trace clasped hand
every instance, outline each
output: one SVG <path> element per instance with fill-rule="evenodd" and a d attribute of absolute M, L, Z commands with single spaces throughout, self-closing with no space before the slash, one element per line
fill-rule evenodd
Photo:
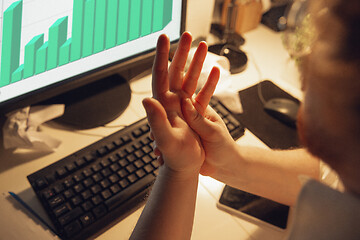
<path fill-rule="evenodd" d="M 215 66 L 210 73 L 207 81 L 195 98 L 192 99 L 197 86 L 197 82 L 207 53 L 207 46 L 205 42 L 201 42 L 196 51 L 189 67 L 188 71 L 184 73 L 185 66 L 191 46 L 192 38 L 190 34 L 185 32 L 181 38 L 170 67 L 168 65 L 168 61 L 170 46 L 169 38 L 165 35 L 161 35 L 158 40 L 155 59 L 153 67 L 152 79 L 153 98 L 144 99 L 143 104 L 147 113 L 149 124 L 151 128 L 151 133 L 156 145 L 156 152 L 164 166 L 175 173 L 185 176 L 197 174 L 201 171 L 204 174 L 211 174 L 216 168 L 216 153 L 223 145 L 233 141 L 220 117 L 208 106 L 211 97 L 215 89 L 221 72 Z"/>

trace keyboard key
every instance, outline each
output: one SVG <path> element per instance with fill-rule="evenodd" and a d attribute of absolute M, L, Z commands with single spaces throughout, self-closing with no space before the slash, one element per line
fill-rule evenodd
<path fill-rule="evenodd" d="M 121 190 L 120 186 L 117 184 L 115 184 L 111 186 L 110 189 L 113 194 L 115 194 Z"/>
<path fill-rule="evenodd" d="M 145 166 L 144 169 L 147 173 L 151 173 L 154 169 L 154 167 L 150 164 L 149 164 Z"/>
<path fill-rule="evenodd" d="M 75 183 L 72 179 L 66 179 L 64 182 L 65 187 L 68 188 L 72 187 Z"/>
<path fill-rule="evenodd" d="M 146 175 L 145 171 L 142 169 L 140 169 L 136 171 L 136 175 L 140 178 L 141 178 Z"/>
<path fill-rule="evenodd" d="M 74 206 L 78 206 L 79 205 L 83 202 L 80 196 L 76 196 L 72 198 L 71 201 Z"/>
<path fill-rule="evenodd" d="M 141 140 L 141 142 L 143 145 L 147 145 L 151 142 L 153 141 L 148 137 L 146 137 L 146 138 Z"/>
<path fill-rule="evenodd" d="M 84 180 L 83 183 L 86 189 L 87 188 L 88 188 L 94 184 L 94 182 L 92 178 L 88 178 Z"/>
<path fill-rule="evenodd" d="M 85 165 L 86 165 L 86 161 L 83 159 L 77 159 L 76 161 L 75 159 L 75 164 L 79 167 L 81 167 Z"/>
<path fill-rule="evenodd" d="M 92 177 L 95 182 L 98 182 L 102 180 L 103 178 L 103 176 L 99 173 L 97 173 L 92 176 Z"/>
<path fill-rule="evenodd" d="M 64 189 L 64 186 L 60 183 L 56 184 L 53 188 L 54 192 L 57 194 L 61 193 Z"/>
<path fill-rule="evenodd" d="M 64 191 L 63 194 L 67 200 L 68 199 L 69 199 L 74 196 L 74 191 L 71 189 Z"/>
<path fill-rule="evenodd" d="M 87 154 L 83 157 L 84 160 L 89 163 L 94 161 L 95 159 L 94 155 L 90 153 L 89 153 Z"/>
<path fill-rule="evenodd" d="M 112 163 L 116 163 L 119 159 L 120 158 L 116 155 L 112 155 L 107 159 Z"/>
<path fill-rule="evenodd" d="M 116 163 L 115 163 L 111 165 L 110 168 L 113 172 L 115 172 L 119 170 L 120 168 L 120 166 Z"/>
<path fill-rule="evenodd" d="M 92 213 L 86 213 L 86 214 L 80 217 L 80 220 L 83 226 L 85 227 L 89 225 L 95 221 L 95 219 Z"/>
<path fill-rule="evenodd" d="M 136 149 L 140 149 L 142 147 L 142 143 L 141 142 L 137 142 L 133 144 L 134 148 Z"/>
<path fill-rule="evenodd" d="M 102 201 L 102 199 L 100 195 L 95 195 L 97 196 L 92 197 L 91 201 L 92 201 L 94 205 L 97 205 L 101 203 Z"/>
<path fill-rule="evenodd" d="M 119 162 L 120 166 L 123 167 L 124 167 L 130 163 L 125 159 L 121 159 Z"/>
<path fill-rule="evenodd" d="M 105 215 L 107 211 L 105 206 L 103 204 L 101 205 L 100 205 L 97 207 L 93 209 L 93 212 L 97 219 L 98 218 L 99 218 Z"/>
<path fill-rule="evenodd" d="M 129 135 L 124 135 L 126 136 L 122 136 L 121 138 L 124 143 L 127 143 L 131 141 L 131 139 Z"/>
<path fill-rule="evenodd" d="M 108 152 L 107 148 L 105 147 L 106 146 L 102 147 L 98 149 L 97 149 L 96 153 L 97 151 L 98 156 L 101 156 L 99 157 L 106 155 Z"/>
<path fill-rule="evenodd" d="M 143 133 L 149 132 L 150 130 L 150 128 L 148 124 L 141 126 L 140 128 Z"/>
<path fill-rule="evenodd" d="M 88 211 L 92 208 L 93 208 L 93 204 L 89 201 L 84 202 L 82 205 L 81 205 L 83 209 L 83 210 L 87 212 Z"/>
<path fill-rule="evenodd" d="M 45 178 L 48 184 L 50 184 L 56 181 L 57 177 L 55 172 L 47 174 Z"/>
<path fill-rule="evenodd" d="M 135 149 L 132 145 L 130 145 L 125 148 L 125 149 L 128 154 L 133 152 Z"/>
<path fill-rule="evenodd" d="M 124 143 L 122 140 L 123 139 L 117 139 L 112 142 L 118 147 L 122 146 Z"/>
<path fill-rule="evenodd" d="M 113 145 L 112 141 L 110 144 L 109 142 L 106 146 L 106 147 L 108 151 L 113 151 L 116 147 L 114 143 Z"/>
<path fill-rule="evenodd" d="M 110 211 L 114 209 L 133 196 L 143 190 L 156 179 L 153 175 L 147 175 L 147 176 L 141 179 L 137 182 L 130 188 L 128 188 L 116 194 L 109 199 L 105 201 L 105 205 L 106 205 L 109 211 Z"/>
<path fill-rule="evenodd" d="M 69 212 L 64 215 L 58 219 L 60 224 L 63 226 L 67 224 L 73 220 L 77 218 L 81 215 L 83 214 L 83 210 L 79 207 L 76 207 Z"/>
<path fill-rule="evenodd" d="M 132 133 L 135 138 L 141 137 L 140 136 L 144 133 L 140 130 L 142 129 L 135 129 Z"/>
<path fill-rule="evenodd" d="M 42 189 L 48 186 L 48 185 L 47 181 L 43 178 L 40 178 L 35 181 L 36 187 L 38 189 Z"/>
<path fill-rule="evenodd" d="M 74 163 L 70 163 L 65 166 L 68 171 L 71 172 L 75 171 L 76 169 L 76 165 Z"/>
<path fill-rule="evenodd" d="M 135 174 L 132 174 L 128 176 L 127 179 L 128 179 L 130 183 L 134 183 L 138 178 Z"/>
<path fill-rule="evenodd" d="M 92 175 L 93 174 L 93 170 L 90 168 L 83 170 L 83 172 L 82 172 L 85 177 L 88 177 Z"/>
<path fill-rule="evenodd" d="M 95 172 L 97 172 L 101 170 L 102 168 L 103 167 L 99 164 L 96 164 L 92 166 L 92 170 Z"/>
<path fill-rule="evenodd" d="M 59 196 L 56 196 L 52 198 L 48 201 L 49 206 L 52 208 L 53 208 L 61 204 L 62 202 L 63 204 L 65 200 L 63 196 L 61 195 L 57 195 Z"/>
<path fill-rule="evenodd" d="M 97 184 L 91 187 L 91 191 L 95 194 L 99 193 L 102 189 L 100 185 Z"/>
<path fill-rule="evenodd" d="M 110 165 L 112 163 L 107 159 L 103 159 L 100 163 L 102 166 L 104 168 Z"/>
<path fill-rule="evenodd" d="M 81 182 L 84 178 L 85 177 L 81 174 L 77 174 L 73 176 L 74 181 L 77 182 Z"/>
<path fill-rule="evenodd" d="M 127 166 L 126 169 L 129 173 L 131 173 L 137 170 L 135 166 L 132 164 L 131 164 Z"/>
<path fill-rule="evenodd" d="M 74 188 L 73 188 L 76 193 L 79 193 L 84 190 L 84 186 L 80 183 L 76 185 L 75 184 Z"/>
<path fill-rule="evenodd" d="M 102 191 L 101 194 L 104 199 L 106 199 L 110 198 L 112 194 L 111 193 L 107 188 L 106 190 Z"/>
<path fill-rule="evenodd" d="M 61 167 L 57 169 L 56 172 L 58 178 L 62 178 L 67 175 L 68 172 L 65 168 Z"/>
<path fill-rule="evenodd" d="M 82 198 L 85 200 L 86 200 L 92 197 L 93 196 L 92 192 L 88 189 L 89 190 L 85 190 L 85 191 L 81 193 Z"/>
<path fill-rule="evenodd" d="M 144 163 L 140 160 L 138 160 L 134 162 L 134 164 L 138 169 L 142 167 L 143 165 L 144 167 Z"/>
<path fill-rule="evenodd" d="M 110 186 L 110 182 L 106 179 L 105 179 L 101 181 L 100 184 L 104 190 L 106 188 L 109 186 Z"/>
<path fill-rule="evenodd" d="M 142 160 L 146 163 L 150 163 L 153 159 L 148 155 L 144 155 L 146 156 L 143 156 Z"/>
<path fill-rule="evenodd" d="M 124 150 L 119 150 L 121 151 L 117 152 L 117 156 L 121 159 L 127 156 L 128 153 Z"/>
<path fill-rule="evenodd" d="M 42 192 L 42 197 L 46 200 L 47 200 L 55 196 L 55 194 L 53 190 L 52 189 L 48 189 Z"/>
<path fill-rule="evenodd" d="M 82 228 L 79 222 L 77 221 L 75 221 L 71 223 L 64 227 L 65 232 L 67 237 L 71 237 L 75 235 L 79 232 L 80 232 Z"/>
<path fill-rule="evenodd" d="M 159 160 L 154 160 L 154 162 L 153 160 L 151 164 L 155 167 L 153 168 L 157 168 L 161 165 L 160 164 Z"/>
<path fill-rule="evenodd" d="M 128 172 L 124 169 L 122 169 L 117 172 L 117 173 L 121 178 L 125 178 L 128 174 Z"/>
<path fill-rule="evenodd" d="M 134 154 L 137 159 L 142 157 L 144 154 L 144 152 L 142 150 L 138 150 L 134 152 Z"/>
<path fill-rule="evenodd" d="M 101 172 L 104 177 L 106 177 L 110 175 L 112 173 L 110 169 L 108 168 L 106 168 L 101 171 Z"/>
<path fill-rule="evenodd" d="M 58 217 L 64 214 L 70 210 L 66 204 L 64 204 L 54 209 L 53 211 L 56 217 Z"/>
<path fill-rule="evenodd" d="M 129 183 L 127 179 L 121 179 L 123 180 L 119 181 L 119 185 L 123 188 L 127 188 L 125 187 L 129 186 Z"/>
<path fill-rule="evenodd" d="M 111 183 L 115 183 L 119 181 L 119 178 L 117 174 L 113 174 L 110 176 L 109 176 L 108 180 L 109 179 Z"/>
<path fill-rule="evenodd" d="M 145 146 L 143 146 L 142 149 L 143 150 L 145 154 L 147 154 L 153 151 L 153 149 L 147 145 Z"/>

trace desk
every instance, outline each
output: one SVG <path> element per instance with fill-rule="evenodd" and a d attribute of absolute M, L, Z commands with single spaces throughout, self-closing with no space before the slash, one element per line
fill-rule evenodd
<path fill-rule="evenodd" d="M 8 191 L 12 191 L 20 195 L 25 201 L 30 203 L 38 211 L 42 210 L 27 180 L 26 176 L 102 138 L 122 128 L 109 128 L 99 127 L 95 129 L 80 131 L 67 130 L 52 124 L 45 124 L 41 130 L 61 140 L 62 144 L 56 152 L 50 154 L 27 151 L 16 151 L 12 153 L 4 152 L 0 153 L 0 195 L 4 201 L 9 201 L 9 197 L 4 197 Z M 285 233 L 269 229 L 233 216 L 217 209 L 216 204 L 224 184 L 208 177 L 200 176 L 193 233 L 192 239 L 275 239 L 282 239 Z M 246 44 L 241 48 L 249 54 L 249 64 L 247 70 L 243 73 L 231 76 L 234 89 L 240 90 L 257 83 L 259 79 L 259 74 L 254 64 L 255 60 L 264 79 L 270 79 L 286 91 L 301 99 L 298 78 L 296 71 L 290 72 L 283 67 L 288 65 L 288 55 L 282 46 L 280 34 L 273 32 L 260 25 L 257 29 L 245 34 Z M 151 96 L 151 75 L 137 79 L 132 80 L 130 84 L 133 91 L 130 105 L 120 117 L 108 125 L 117 126 L 130 124 L 141 118 L 145 117 L 146 113 L 141 104 L 142 99 Z M 128 239 L 141 213 L 142 207 L 121 222 L 120 221 L 97 238 L 99 239 Z M 245 135 L 238 140 L 238 144 L 267 147 L 250 132 L 245 130 Z M 32 232 L 33 236 L 27 235 L 27 239 L 40 239 L 39 231 L 44 231 L 39 225 L 33 224 L 38 230 Z M 0 224 L 0 239 L 9 235 L 9 227 Z M 45 239 L 52 235 L 48 232 L 41 235 Z M 21 218 L 19 220 L 19 230 L 23 227 Z M 283 79 L 287 71 L 291 78 Z M 0 218 L 4 219 L 3 213 L 0 212 Z"/>

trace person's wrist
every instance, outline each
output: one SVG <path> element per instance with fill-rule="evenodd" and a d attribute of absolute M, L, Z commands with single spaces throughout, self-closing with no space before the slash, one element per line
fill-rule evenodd
<path fill-rule="evenodd" d="M 199 170 L 195 169 L 183 170 L 176 170 L 171 168 L 165 164 L 160 167 L 160 174 L 167 179 L 173 181 L 180 182 L 193 181 L 193 180 L 198 178 L 199 174 Z"/>

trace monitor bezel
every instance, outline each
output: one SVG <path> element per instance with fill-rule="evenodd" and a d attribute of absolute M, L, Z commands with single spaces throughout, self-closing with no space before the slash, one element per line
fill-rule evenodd
<path fill-rule="evenodd" d="M 108 64 L 74 76 L 69 78 L 42 88 L 0 103 L 0 117 L 5 115 L 10 112 L 29 106 L 36 104 L 56 96 L 99 80 L 110 75 L 121 72 L 129 68 L 152 62 L 155 55 L 155 46 L 154 48 L 138 54 Z M 187 0 L 182 0 L 181 24 L 180 29 L 180 36 L 185 30 L 186 20 Z M 175 49 L 179 40 L 175 40 L 170 43 L 171 49 Z"/>

